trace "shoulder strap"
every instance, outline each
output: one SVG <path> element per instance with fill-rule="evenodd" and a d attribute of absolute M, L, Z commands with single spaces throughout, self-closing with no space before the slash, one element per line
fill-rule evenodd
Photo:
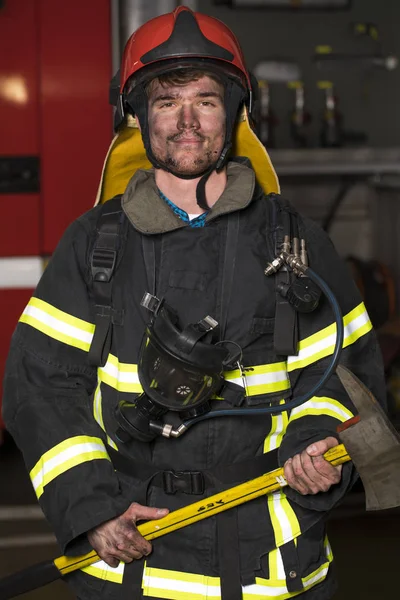
<path fill-rule="evenodd" d="M 89 351 L 89 363 L 94 366 L 104 366 L 106 362 L 111 346 L 113 310 L 112 303 L 112 292 L 113 276 L 117 263 L 118 253 L 121 254 L 123 237 L 121 231 L 124 220 L 124 214 L 121 207 L 121 194 L 106 203 L 99 217 L 96 228 L 96 236 L 90 258 L 90 268 L 92 279 L 92 287 L 95 305 L 95 331 Z"/>
<path fill-rule="evenodd" d="M 282 294 L 281 288 L 290 285 L 292 279 L 292 275 L 285 265 L 275 275 L 276 300 L 274 334 L 274 349 L 277 354 L 286 356 L 297 354 L 298 337 L 298 331 L 297 314 L 294 308 Z M 295 212 L 291 210 L 289 203 L 276 194 L 270 194 L 267 196 L 270 201 L 272 209 L 272 219 L 275 241 L 275 249 L 276 255 L 280 254 L 284 240 L 284 236 L 288 234 L 291 239 L 293 229 L 291 221 L 296 218 Z"/>
<path fill-rule="evenodd" d="M 240 223 L 240 211 L 236 211 L 228 214 L 227 230 L 226 235 L 224 260 L 221 285 L 221 298 L 219 324 L 220 340 L 224 340 L 225 336 L 227 321 L 229 304 L 230 302 L 235 268 L 238 238 Z"/>

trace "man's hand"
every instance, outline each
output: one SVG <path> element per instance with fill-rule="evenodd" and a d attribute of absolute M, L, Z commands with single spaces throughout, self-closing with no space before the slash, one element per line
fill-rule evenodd
<path fill-rule="evenodd" d="M 103 561 L 113 568 L 117 567 L 120 561 L 128 563 L 141 558 L 150 554 L 152 547 L 150 543 L 140 534 L 135 525 L 137 521 L 144 520 L 160 519 L 168 514 L 168 509 L 160 509 L 144 506 L 133 502 L 123 514 L 100 525 L 88 532 L 87 536 L 91 545 Z"/>
<path fill-rule="evenodd" d="M 330 448 L 338 445 L 337 439 L 333 437 L 328 437 L 323 440 L 313 443 L 301 453 L 287 460 L 284 466 L 284 473 L 289 486 L 303 495 L 311 494 L 315 494 L 328 491 L 331 485 L 340 483 L 342 465 L 335 467 L 323 458 L 323 454 Z"/>

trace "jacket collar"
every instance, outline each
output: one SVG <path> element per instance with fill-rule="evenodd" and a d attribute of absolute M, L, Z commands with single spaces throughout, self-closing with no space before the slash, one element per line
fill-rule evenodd
<path fill-rule="evenodd" d="M 122 197 L 122 208 L 132 225 L 140 232 L 146 234 L 157 234 L 175 230 L 187 226 L 159 196 L 153 169 L 147 170 L 138 170 L 130 181 Z M 245 208 L 252 200 L 256 184 L 255 174 L 248 162 L 240 161 L 230 161 L 227 167 L 227 184 L 223 192 L 206 217 L 206 223 L 221 215 Z"/>

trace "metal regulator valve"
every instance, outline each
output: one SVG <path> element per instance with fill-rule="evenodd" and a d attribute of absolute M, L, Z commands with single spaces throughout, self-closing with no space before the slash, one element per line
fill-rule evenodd
<path fill-rule="evenodd" d="M 308 259 L 305 240 L 294 237 L 291 244 L 289 235 L 285 235 L 281 253 L 267 266 L 264 272 L 267 277 L 276 273 L 280 270 L 290 268 L 297 277 L 290 283 L 280 283 L 278 289 L 281 295 L 286 298 L 296 311 L 303 313 L 308 313 L 314 311 L 317 307 L 319 303 L 321 295 L 321 287 L 311 279 L 309 275 Z"/>
<path fill-rule="evenodd" d="M 267 266 L 264 272 L 267 277 L 281 270 L 290 270 L 298 276 L 294 282 L 282 285 L 280 291 L 297 310 L 304 313 L 311 312 L 317 308 L 322 293 L 326 298 L 332 310 L 336 327 L 336 339 L 330 362 L 318 382 L 305 394 L 285 403 L 285 410 L 289 410 L 306 402 L 316 394 L 324 385 L 335 371 L 339 361 L 344 339 L 344 330 L 342 314 L 337 299 L 328 285 L 318 274 L 309 267 L 305 239 L 299 240 L 296 234 L 290 242 L 290 235 L 285 235 L 280 254 Z M 269 412 L 278 412 L 275 408 L 263 409 Z"/>

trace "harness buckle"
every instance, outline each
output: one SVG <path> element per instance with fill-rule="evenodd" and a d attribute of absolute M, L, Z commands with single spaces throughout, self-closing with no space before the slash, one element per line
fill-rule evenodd
<path fill-rule="evenodd" d="M 163 471 L 163 483 L 164 491 L 168 494 L 174 494 L 177 492 L 181 492 L 186 494 L 199 495 L 203 494 L 205 489 L 205 481 L 203 473 L 199 471 L 171 471 Z"/>
<path fill-rule="evenodd" d="M 103 282 L 108 283 L 111 279 L 112 274 L 114 270 L 117 256 L 117 251 L 106 248 L 94 248 L 92 255 L 91 266 L 93 280 L 97 282 Z"/>

